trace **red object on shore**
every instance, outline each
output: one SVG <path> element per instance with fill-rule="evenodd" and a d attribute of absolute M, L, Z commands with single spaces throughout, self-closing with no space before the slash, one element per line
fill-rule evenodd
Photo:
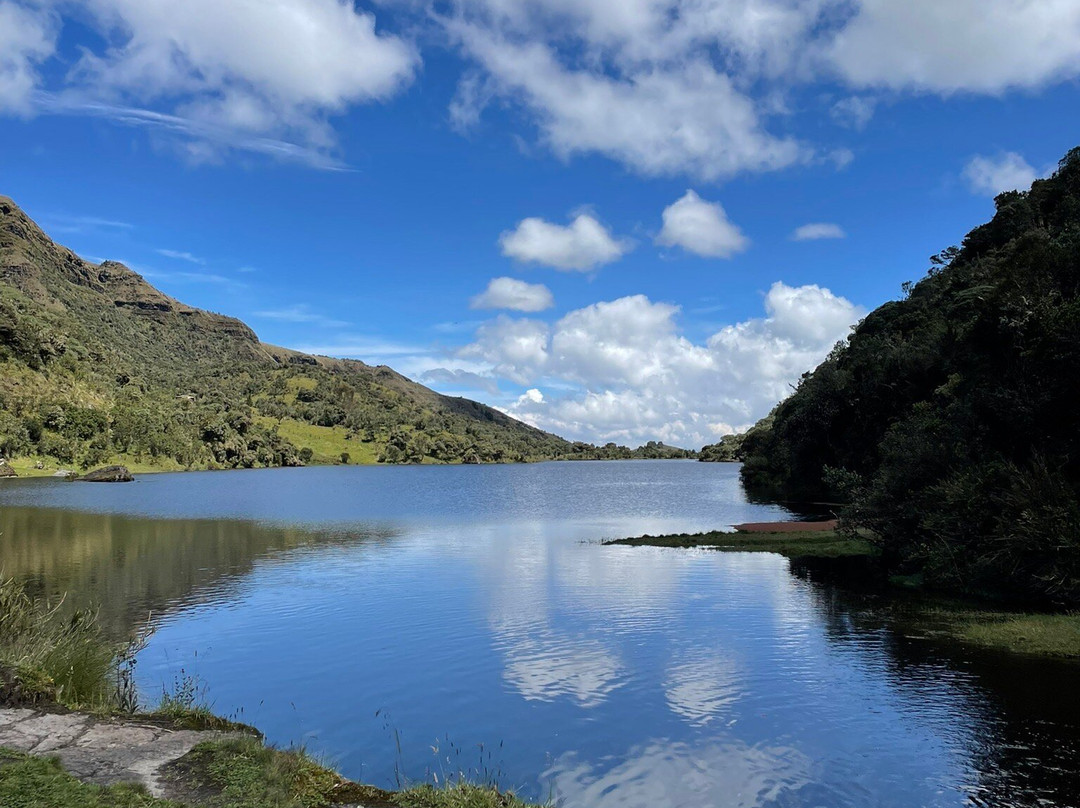
<path fill-rule="evenodd" d="M 777 533 L 800 532 L 821 532 L 835 530 L 837 526 L 837 520 L 833 520 L 806 522 L 770 522 L 738 524 L 733 526 L 737 531 L 747 533 Z"/>

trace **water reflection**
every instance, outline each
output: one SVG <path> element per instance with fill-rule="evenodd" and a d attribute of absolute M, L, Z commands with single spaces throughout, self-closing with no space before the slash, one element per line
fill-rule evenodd
<path fill-rule="evenodd" d="M 140 661 L 140 683 L 152 692 L 182 668 L 202 676 L 220 712 L 241 709 L 277 743 L 303 742 L 353 776 L 392 786 L 397 769 L 417 777 L 438 766 L 431 749 L 484 750 L 453 767 L 486 769 L 530 797 L 555 793 L 567 808 L 607 806 L 1069 806 L 1079 802 L 1080 666 L 975 653 L 932 639 L 872 588 L 859 592 L 825 570 L 769 555 L 598 546 L 595 539 L 774 518 L 779 511 L 742 500 L 733 467 L 646 463 L 465 469 L 319 470 L 319 474 L 249 473 L 232 492 L 211 491 L 216 475 L 172 475 L 101 495 L 95 515 L 80 512 L 87 489 L 66 485 L 11 488 L 19 505 L 0 508 L 0 563 L 47 593 L 69 590 L 98 602 L 118 633 L 155 610 L 159 629 Z"/>

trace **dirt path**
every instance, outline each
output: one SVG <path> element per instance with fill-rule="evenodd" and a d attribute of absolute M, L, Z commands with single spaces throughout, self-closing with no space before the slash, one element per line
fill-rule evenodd
<path fill-rule="evenodd" d="M 52 713 L 22 708 L 0 708 L 0 746 L 37 755 L 56 756 L 68 772 L 83 782 L 107 785 L 123 782 L 142 783 L 154 796 L 164 796 L 164 789 L 158 774 L 163 766 L 182 757 L 200 742 L 234 736 L 225 732 L 174 730 L 133 719 L 100 719 L 78 713 Z"/>

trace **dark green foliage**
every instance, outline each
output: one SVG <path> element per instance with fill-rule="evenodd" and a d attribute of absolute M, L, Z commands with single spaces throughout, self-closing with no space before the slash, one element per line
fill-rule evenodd
<path fill-rule="evenodd" d="M 723 436 L 718 443 L 704 446 L 699 453 L 698 459 L 703 462 L 735 462 L 743 459 L 742 447 L 744 435 L 731 434 Z"/>
<path fill-rule="evenodd" d="M 1080 437 L 1075 410 L 1080 391 L 1080 148 L 1067 155 L 1054 177 L 1036 182 L 1029 192 L 1000 194 L 994 219 L 969 233 L 962 245 L 934 257 L 928 276 L 914 286 L 905 285 L 906 298 L 880 306 L 774 411 L 772 423 L 757 427 L 745 438 L 743 478 L 751 492 L 801 498 L 847 498 L 847 522 L 873 531 L 891 563 L 901 572 L 923 572 L 928 582 L 958 589 L 1073 605 L 1080 604 Z"/>

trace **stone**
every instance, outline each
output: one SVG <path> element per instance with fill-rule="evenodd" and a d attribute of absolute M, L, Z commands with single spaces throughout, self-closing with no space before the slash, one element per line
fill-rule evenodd
<path fill-rule="evenodd" d="M 130 471 L 125 466 L 117 465 L 100 468 L 90 472 L 78 478 L 78 481 L 87 482 L 130 482 L 134 479 Z"/>

